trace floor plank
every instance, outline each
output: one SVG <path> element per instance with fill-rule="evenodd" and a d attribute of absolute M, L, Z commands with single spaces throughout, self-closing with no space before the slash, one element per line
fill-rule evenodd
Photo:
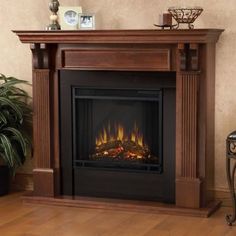
<path fill-rule="evenodd" d="M 120 211 L 79 208 L 51 206 L 22 204 L 21 193 L 15 193 L 4 197 L 0 197 L 0 235 L 7 236 L 200 236 L 236 236 L 236 225 L 230 228 L 225 221 L 225 214 L 231 212 L 231 208 L 222 208 L 209 218 L 188 217 L 180 216 L 173 216 L 161 214 L 154 214 L 131 212 L 124 212 Z"/>

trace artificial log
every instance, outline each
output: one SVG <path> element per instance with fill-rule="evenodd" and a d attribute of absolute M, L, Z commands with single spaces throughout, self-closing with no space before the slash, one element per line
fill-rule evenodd
<path fill-rule="evenodd" d="M 144 147 L 133 141 L 129 140 L 125 141 L 115 140 L 114 141 L 110 141 L 97 146 L 94 154 L 92 154 L 91 159 L 94 160 L 116 160 L 137 161 L 147 163 L 153 163 L 153 164 L 158 162 L 158 158 L 151 154 L 150 150 L 145 146 Z"/>

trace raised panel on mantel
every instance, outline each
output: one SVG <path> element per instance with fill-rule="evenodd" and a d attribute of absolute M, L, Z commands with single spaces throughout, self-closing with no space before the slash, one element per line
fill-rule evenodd
<path fill-rule="evenodd" d="M 62 68 L 69 69 L 77 68 L 92 69 L 117 69 L 124 70 L 128 69 L 141 70 L 170 71 L 170 49 L 144 49 L 110 50 L 95 50 L 93 49 L 89 50 L 77 49 L 75 50 L 71 49 L 67 49 L 62 51 Z"/>

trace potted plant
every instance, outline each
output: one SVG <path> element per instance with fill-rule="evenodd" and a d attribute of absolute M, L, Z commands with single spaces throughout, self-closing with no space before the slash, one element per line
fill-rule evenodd
<path fill-rule="evenodd" d="M 10 177 L 15 175 L 15 171 L 19 166 L 23 165 L 28 154 L 28 152 L 31 148 L 31 143 L 29 137 L 29 132 L 27 132 L 27 125 L 31 123 L 32 117 L 31 107 L 28 103 L 30 97 L 28 95 L 24 90 L 18 87 L 18 85 L 23 84 L 28 84 L 27 81 L 20 80 L 13 77 L 7 77 L 1 74 L 0 75 L 0 196 L 7 194 L 9 189 Z"/>

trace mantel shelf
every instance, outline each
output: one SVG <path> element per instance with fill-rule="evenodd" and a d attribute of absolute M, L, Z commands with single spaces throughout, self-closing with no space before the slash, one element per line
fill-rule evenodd
<path fill-rule="evenodd" d="M 25 30 L 17 30 L 12 32 L 17 33 L 22 43 L 97 43 L 101 44 L 110 43 L 134 43 L 138 44 L 143 43 L 151 44 L 156 43 L 202 43 L 217 42 L 220 35 L 224 30 L 220 29 L 199 29 L 189 30 L 185 29 L 177 30 L 159 30 L 155 29 L 143 30 L 87 30 L 65 31 L 43 31 L 33 30 L 29 31 Z"/>

